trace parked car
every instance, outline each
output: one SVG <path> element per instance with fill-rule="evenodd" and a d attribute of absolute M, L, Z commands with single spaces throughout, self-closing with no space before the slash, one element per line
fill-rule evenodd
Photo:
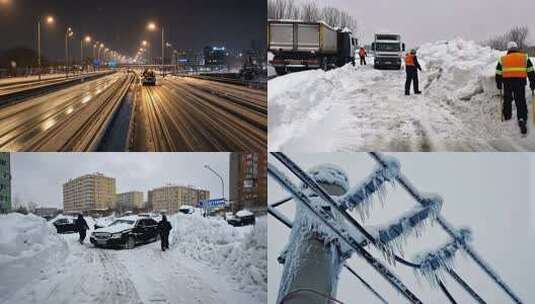
<path fill-rule="evenodd" d="M 93 231 L 90 237 L 90 242 L 96 247 L 107 247 L 131 249 L 138 245 L 153 242 L 159 240 L 158 227 L 157 229 L 158 223 L 152 218 L 136 216 L 126 216 L 117 219 L 107 227 L 97 229 Z"/>
<path fill-rule="evenodd" d="M 76 218 L 75 217 L 67 216 L 62 216 L 57 219 L 52 223 L 55 227 L 58 233 L 76 233 L 78 232 L 75 226 L 75 222 Z"/>
<path fill-rule="evenodd" d="M 142 85 L 156 85 L 156 76 L 154 71 L 149 70 L 145 70 L 142 74 Z"/>
<path fill-rule="evenodd" d="M 186 214 L 193 214 L 195 212 L 195 208 L 191 206 L 185 205 L 184 205 L 180 207 L 178 211 L 181 213 Z"/>
<path fill-rule="evenodd" d="M 239 210 L 235 215 L 227 216 L 227 223 L 233 226 L 241 226 L 254 225 L 255 223 L 255 217 L 253 213 L 247 210 Z"/>

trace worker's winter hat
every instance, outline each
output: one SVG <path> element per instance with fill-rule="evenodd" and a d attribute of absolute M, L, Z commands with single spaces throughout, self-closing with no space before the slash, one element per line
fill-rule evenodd
<path fill-rule="evenodd" d="M 509 50 L 517 49 L 518 47 L 517 43 L 513 41 L 509 41 L 511 42 L 508 42 L 507 47 L 508 51 Z"/>
<path fill-rule="evenodd" d="M 341 187 L 346 193 L 349 189 L 349 181 L 347 175 L 343 169 L 335 165 L 331 164 L 323 164 L 313 167 L 308 170 L 308 174 L 318 183 L 333 185 Z M 302 185 L 302 188 L 307 188 Z M 312 194 L 311 192 L 306 194 Z"/>
<path fill-rule="evenodd" d="M 411 49 L 410 52 L 412 54 L 416 54 L 416 49 Z"/>

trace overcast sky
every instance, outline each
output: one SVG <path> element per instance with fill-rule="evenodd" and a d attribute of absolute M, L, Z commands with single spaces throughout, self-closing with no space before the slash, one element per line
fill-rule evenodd
<path fill-rule="evenodd" d="M 229 153 L 223 153 L 11 153 L 13 198 L 19 197 L 23 202 L 33 201 L 42 206 L 48 206 L 62 208 L 62 186 L 68 179 L 91 173 L 100 172 L 107 176 L 116 178 L 116 186 L 117 192 L 124 192 L 136 190 L 144 192 L 145 201 L 147 198 L 147 190 L 170 183 L 185 185 L 192 185 L 209 190 L 212 198 L 221 197 L 221 182 L 214 174 L 203 167 L 206 163 L 223 176 L 225 184 L 225 192 L 228 196 Z"/>
<path fill-rule="evenodd" d="M 401 34 L 408 47 L 414 47 L 426 42 L 431 42 L 458 37 L 478 41 L 483 41 L 496 34 L 500 34 L 512 27 L 518 25 L 527 25 L 531 31 L 530 41 L 535 43 L 535 0 L 518 0 L 513 2 L 497 0 L 461 0 L 439 1 L 420 0 L 404 1 L 384 0 L 366 1 L 344 0 L 317 0 L 321 6 L 331 5 L 342 9 L 356 17 L 360 27 L 358 31 L 363 43 L 370 44 L 374 32 L 385 30 L 397 32 Z"/>
<path fill-rule="evenodd" d="M 456 227 L 468 227 L 472 229 L 474 238 L 473 245 L 477 250 L 527 303 L 535 299 L 533 284 L 535 230 L 535 155 L 508 153 L 404 153 L 392 154 L 400 159 L 403 172 L 420 191 L 438 193 L 445 199 L 441 214 Z M 339 154 L 289 154 L 303 168 L 328 162 L 339 165 L 347 171 L 352 185 L 356 184 L 371 172 L 376 163 L 365 154 L 353 153 Z M 272 217 L 269 217 L 268 249 L 268 291 L 269 303 L 274 303 L 277 295 L 282 268 L 276 260 L 287 240 L 289 230 Z M 511 302 L 481 270 L 467 257 L 459 254 L 456 258 L 458 272 L 475 288 L 488 303 L 507 303 Z M 388 189 L 384 209 L 377 203 L 365 225 L 375 225 L 394 219 L 417 204 L 402 188 Z M 347 304 L 378 303 L 376 299 L 353 277 L 346 270 L 342 270 L 337 298 Z M 352 266 L 391 303 L 405 303 L 402 297 L 376 272 L 358 256 L 354 256 L 347 262 Z M 447 241 L 448 237 L 439 226 L 435 225 L 426 229 L 422 238 L 409 237 L 406 247 L 406 257 L 410 259 L 418 252 L 435 249 Z M 424 280 L 419 284 L 411 269 L 398 265 L 389 267 L 399 274 L 403 281 L 426 303 L 446 303 L 447 299 L 437 290 L 432 290 Z M 445 283 L 450 289 L 458 303 L 473 303 L 472 299 L 448 277 Z M 268 192 L 270 204 L 287 195 L 270 177 Z M 293 220 L 294 202 L 282 206 L 280 210 Z M 278 165 L 277 161 L 270 157 L 269 162 Z M 377 251 L 371 250 L 376 257 L 382 256 Z"/>

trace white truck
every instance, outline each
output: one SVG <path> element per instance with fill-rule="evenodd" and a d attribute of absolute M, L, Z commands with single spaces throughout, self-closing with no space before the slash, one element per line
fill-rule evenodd
<path fill-rule="evenodd" d="M 401 35 L 397 34 L 389 33 L 376 33 L 372 45 L 372 49 L 374 56 L 374 68 L 377 69 L 384 68 L 388 68 L 401 69 L 402 65 L 402 58 L 405 51 L 405 44 L 401 40 Z"/>
<path fill-rule="evenodd" d="M 271 64 L 279 75 L 294 71 L 321 68 L 325 70 L 335 67 L 340 67 L 350 62 L 354 62 L 355 50 L 358 42 L 349 30 L 345 30 L 335 29 L 323 22 L 307 22 L 292 20 L 268 20 L 268 49 L 274 56 Z"/>

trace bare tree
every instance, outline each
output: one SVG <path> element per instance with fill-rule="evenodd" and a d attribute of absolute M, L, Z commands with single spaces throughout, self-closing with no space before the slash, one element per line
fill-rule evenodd
<path fill-rule="evenodd" d="M 301 16 L 300 18 L 304 21 L 309 22 L 316 22 L 321 19 L 321 14 L 317 2 L 313 1 L 310 1 L 303 4 L 300 10 Z"/>
<path fill-rule="evenodd" d="M 292 0 L 268 0 L 268 18 L 273 19 L 298 19 L 300 16 L 300 11 L 299 9 Z"/>
<path fill-rule="evenodd" d="M 517 26 L 512 29 L 506 34 L 509 41 L 513 41 L 517 43 L 518 47 L 521 49 L 525 49 L 527 45 L 526 46 L 526 41 L 529 34 L 529 30 L 528 27 L 524 26 Z"/>
<path fill-rule="evenodd" d="M 340 21 L 339 26 L 343 28 L 348 28 L 355 32 L 357 29 L 357 22 L 355 18 L 351 15 L 346 12 L 341 12 L 340 15 Z"/>
<path fill-rule="evenodd" d="M 268 0 L 268 18 L 273 19 L 298 19 L 309 22 L 316 22 L 321 20 L 333 27 L 345 28 L 346 27 L 354 31 L 357 29 L 357 20 L 351 15 L 335 7 L 325 7 L 321 8 L 318 4 L 317 0 L 311 0 L 298 4 L 293 0 Z"/>
<path fill-rule="evenodd" d="M 32 201 L 29 201 L 27 204 L 27 208 L 28 212 L 32 212 L 31 213 L 35 212 L 35 210 L 38 206 L 38 204 Z"/>
<path fill-rule="evenodd" d="M 518 26 L 513 28 L 504 34 L 492 38 L 486 41 L 484 44 L 489 46 L 494 49 L 499 50 L 506 50 L 508 42 L 512 41 L 516 42 L 519 48 L 525 50 L 527 47 L 527 38 L 529 35 L 529 31 L 528 27 L 524 26 Z"/>
<path fill-rule="evenodd" d="M 322 20 L 328 24 L 335 27 L 339 25 L 340 21 L 340 10 L 334 7 L 324 7 L 322 10 Z"/>

